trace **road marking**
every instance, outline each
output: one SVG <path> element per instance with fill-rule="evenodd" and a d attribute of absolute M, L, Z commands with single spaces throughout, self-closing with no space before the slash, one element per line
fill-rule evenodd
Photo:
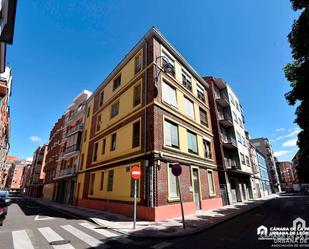
<path fill-rule="evenodd" d="M 117 241 L 121 243 L 128 243 L 133 242 L 133 241 L 127 238 L 123 237 L 123 236 L 107 230 L 105 229 L 97 229 L 98 226 L 88 223 L 80 223 L 78 224 L 84 227 L 102 235 L 106 237 L 106 238 L 110 238 L 114 239 L 117 238 Z"/>
<path fill-rule="evenodd" d="M 18 231 L 12 231 L 12 235 L 13 239 L 14 249 L 34 249 L 34 248 L 32 244 L 30 239 L 25 230 L 22 230 Z"/>
<path fill-rule="evenodd" d="M 108 244 L 103 246 L 104 242 L 100 241 L 93 237 L 74 227 L 70 225 L 63 225 L 61 227 L 75 236 L 86 243 L 87 244 L 92 247 L 98 247 L 100 244 L 100 248 L 109 248 Z"/>
<path fill-rule="evenodd" d="M 149 248 L 156 249 L 162 249 L 168 246 L 172 245 L 172 243 L 166 242 L 163 242 L 159 243 Z"/>
<path fill-rule="evenodd" d="M 39 216 L 41 215 L 35 215 L 37 216 L 33 219 L 36 221 L 49 220 L 51 220 L 55 218 L 47 216 L 41 217 Z"/>
<path fill-rule="evenodd" d="M 44 227 L 42 228 L 38 228 L 38 229 L 40 232 L 45 238 L 48 242 L 58 241 L 65 240 L 62 237 L 49 227 Z M 53 245 L 53 248 L 58 249 L 74 249 L 74 247 L 70 244 L 64 244 L 62 245 Z"/>

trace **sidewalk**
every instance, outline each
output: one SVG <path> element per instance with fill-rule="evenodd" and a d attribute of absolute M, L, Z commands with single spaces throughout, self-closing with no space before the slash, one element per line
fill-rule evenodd
<path fill-rule="evenodd" d="M 56 203 L 54 202 L 41 199 L 32 198 L 26 197 L 61 212 L 68 213 L 79 218 L 85 219 L 97 224 L 101 228 L 107 228 L 129 236 L 144 238 L 161 238 L 163 237 L 168 238 L 188 236 L 199 232 L 244 213 L 261 206 L 271 200 L 279 197 L 279 194 L 273 194 L 267 197 L 227 206 L 212 210 L 200 212 L 190 215 L 185 216 L 186 224 L 186 229 L 183 229 L 181 217 L 170 219 L 163 221 L 157 222 L 141 221 L 137 221 L 136 229 L 132 230 L 133 223 L 131 218 L 117 214 L 111 213 L 85 208 L 78 207 L 70 205 Z"/>

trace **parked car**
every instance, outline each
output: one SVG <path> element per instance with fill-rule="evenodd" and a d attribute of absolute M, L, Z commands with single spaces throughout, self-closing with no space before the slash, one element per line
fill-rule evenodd
<path fill-rule="evenodd" d="M 0 198 L 0 226 L 4 225 L 3 224 L 3 222 L 6 216 L 5 212 L 5 208 L 7 211 L 8 206 L 11 205 L 11 200 L 7 198 Z"/>
<path fill-rule="evenodd" d="M 9 195 L 9 191 L 4 190 L 0 190 L 0 199 L 3 199 L 4 201 L 8 200 Z M 4 215 L 7 215 L 8 209 L 7 205 L 6 207 L 3 207 L 3 211 Z"/>

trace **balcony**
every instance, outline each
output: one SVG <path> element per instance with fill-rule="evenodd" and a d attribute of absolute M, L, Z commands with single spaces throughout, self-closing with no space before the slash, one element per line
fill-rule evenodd
<path fill-rule="evenodd" d="M 64 131 L 63 135 L 64 137 L 68 137 L 76 133 L 77 132 L 82 132 L 83 130 L 83 125 L 81 124 L 79 125 L 78 125 L 66 131 L 66 132 Z"/>
<path fill-rule="evenodd" d="M 227 94 L 221 91 L 219 92 L 216 91 L 215 93 L 215 97 L 218 104 L 223 107 L 226 107 L 230 105 L 229 103 L 229 99 Z"/>
<path fill-rule="evenodd" d="M 71 153 L 72 153 L 76 152 L 80 150 L 80 146 L 79 144 L 75 144 L 75 145 L 70 146 L 65 149 L 61 154 L 63 156 L 65 156 Z"/>
<path fill-rule="evenodd" d="M 66 167 L 59 170 L 58 168 L 57 170 L 55 178 L 59 178 L 68 177 L 73 175 L 77 172 L 76 171 L 74 166 L 67 167 L 69 166 Z"/>
<path fill-rule="evenodd" d="M 0 97 L 2 97 L 6 96 L 7 92 L 7 84 L 5 80 L 4 82 L 1 78 L 1 74 L 0 76 Z"/>
<path fill-rule="evenodd" d="M 226 169 L 240 169 L 240 165 L 238 164 L 236 160 L 229 158 L 224 158 L 224 162 Z"/>
<path fill-rule="evenodd" d="M 217 112 L 218 119 L 220 123 L 221 124 L 225 127 L 228 127 L 226 128 L 233 126 L 232 116 L 227 112 Z"/>
<path fill-rule="evenodd" d="M 226 136 L 222 135 L 221 138 L 223 146 L 229 149 L 233 149 L 237 148 L 237 146 L 236 139 L 234 137 L 230 136 Z"/>
<path fill-rule="evenodd" d="M 67 116 L 66 118 L 66 122 L 71 122 L 73 120 L 79 115 L 83 113 L 84 113 L 85 107 L 86 106 L 80 106 L 79 108 L 73 111 L 70 115 L 71 116 Z"/>

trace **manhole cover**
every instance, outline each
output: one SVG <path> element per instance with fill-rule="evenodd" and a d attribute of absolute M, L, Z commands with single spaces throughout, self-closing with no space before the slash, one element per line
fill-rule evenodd
<path fill-rule="evenodd" d="M 59 241 L 54 241 L 48 243 L 51 245 L 60 245 L 69 244 L 70 242 L 70 240 L 57 240 Z"/>

